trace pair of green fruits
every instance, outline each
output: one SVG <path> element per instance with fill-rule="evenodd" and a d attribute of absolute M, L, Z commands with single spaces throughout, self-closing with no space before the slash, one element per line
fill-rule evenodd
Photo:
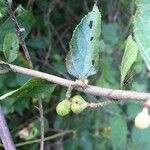
<path fill-rule="evenodd" d="M 88 104 L 80 95 L 76 95 L 70 100 L 72 101 L 68 100 L 64 100 L 59 103 L 56 108 L 56 111 L 58 115 L 63 116 L 64 116 L 70 113 L 71 109 L 72 111 L 73 112 L 77 114 L 82 112 L 88 105 L 86 104 Z"/>

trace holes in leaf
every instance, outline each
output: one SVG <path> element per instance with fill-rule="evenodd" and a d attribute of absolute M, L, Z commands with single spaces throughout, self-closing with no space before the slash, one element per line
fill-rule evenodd
<path fill-rule="evenodd" d="M 90 29 L 91 29 L 93 25 L 93 21 L 90 21 L 89 24 Z"/>
<path fill-rule="evenodd" d="M 92 41 L 94 37 L 92 37 L 91 36 L 90 41 Z"/>
<path fill-rule="evenodd" d="M 92 65 L 94 65 L 95 61 L 96 60 L 92 60 Z"/>

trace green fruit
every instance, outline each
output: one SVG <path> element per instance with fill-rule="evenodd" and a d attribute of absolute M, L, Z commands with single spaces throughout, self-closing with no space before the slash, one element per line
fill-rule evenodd
<path fill-rule="evenodd" d="M 77 95 L 72 98 L 71 106 L 71 110 L 75 113 L 77 114 L 82 112 L 87 106 L 87 102 L 79 95 Z"/>
<path fill-rule="evenodd" d="M 64 100 L 62 101 L 57 105 L 56 110 L 57 114 L 61 116 L 64 116 L 70 113 L 70 102 L 68 100 Z"/>

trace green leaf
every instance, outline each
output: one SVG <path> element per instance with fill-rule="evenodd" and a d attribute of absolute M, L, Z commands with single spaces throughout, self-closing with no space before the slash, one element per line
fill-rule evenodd
<path fill-rule="evenodd" d="M 28 76 L 23 74 L 16 74 L 16 81 L 19 86 L 21 86 L 26 82 L 32 78 Z"/>
<path fill-rule="evenodd" d="M 18 89 L 5 94 L 0 97 L 0 100 L 2 100 L 6 98 L 7 97 L 11 97 L 9 96 L 17 98 L 24 97 L 42 97 L 40 96 L 44 94 L 42 93 L 47 93 L 51 91 L 52 85 L 47 81 L 43 79 L 38 78 L 34 78 L 26 82 L 23 86 Z"/>
<path fill-rule="evenodd" d="M 63 143 L 63 146 L 64 150 L 75 150 L 79 149 L 79 137 L 75 136 L 74 135 L 72 139 L 65 140 L 67 141 Z"/>
<path fill-rule="evenodd" d="M 32 26 L 34 22 L 34 18 L 32 12 L 30 11 L 24 10 L 26 11 L 23 11 L 16 17 L 19 24 L 21 28 L 23 28 L 26 30 L 23 33 L 23 37 L 25 38 L 28 34 L 30 32 L 31 26 Z M 4 48 L 2 48 L 3 46 L 3 42 L 6 35 L 6 34 L 11 33 L 16 33 L 15 30 L 13 23 L 12 25 L 12 21 L 9 17 L 0 27 L 0 51 Z"/>
<path fill-rule="evenodd" d="M 3 18 L 7 13 L 7 10 L 3 2 L 3 0 L 0 0 L 0 21 L 2 17 Z M 12 0 L 8 0 L 8 1 L 10 4 L 11 5 L 12 4 Z"/>
<path fill-rule="evenodd" d="M 34 128 L 35 126 L 38 130 L 39 131 L 40 131 L 41 125 L 40 121 L 41 120 L 37 119 L 33 122 L 34 124 Z M 49 128 L 49 124 L 47 119 L 45 117 L 44 119 L 44 132 L 46 133 L 47 132 Z"/>
<path fill-rule="evenodd" d="M 15 11 L 15 14 L 20 14 L 25 11 L 25 10 L 21 4 L 19 4 Z"/>
<path fill-rule="evenodd" d="M 135 118 L 136 117 L 138 113 L 142 111 L 143 105 L 141 103 L 130 101 L 131 102 L 127 102 L 127 113 L 129 117 Z"/>
<path fill-rule="evenodd" d="M 10 65 L 4 64 L 0 64 L 0 74 L 4 74 L 10 71 L 12 69 L 8 66 Z"/>
<path fill-rule="evenodd" d="M 114 150 L 115 149 L 123 147 L 123 145 L 125 145 L 127 138 L 127 127 L 126 120 L 121 117 L 122 116 L 112 116 L 111 115 L 110 120 L 111 131 L 110 140 L 112 144 Z"/>
<path fill-rule="evenodd" d="M 4 17 L 7 13 L 7 11 L 2 1 L 0 0 L 0 19 Z"/>
<path fill-rule="evenodd" d="M 123 56 L 121 64 L 121 88 L 123 84 L 123 82 L 125 79 L 125 78 L 134 62 L 136 61 L 138 52 L 138 48 L 136 42 L 133 40 L 131 35 L 127 38 L 125 50 Z"/>
<path fill-rule="evenodd" d="M 27 43 L 27 45 L 33 48 L 38 49 L 43 49 L 48 47 L 48 39 L 45 37 L 34 37 L 30 39 L 29 39 Z"/>
<path fill-rule="evenodd" d="M 109 43 L 113 45 L 117 44 L 118 40 L 119 42 L 119 38 L 117 34 L 117 33 L 119 26 L 118 24 L 114 23 L 107 23 L 109 24 L 103 23 L 102 26 L 102 32 L 104 40 Z"/>
<path fill-rule="evenodd" d="M 142 130 L 134 127 L 132 130 L 132 135 L 131 133 L 132 137 L 132 141 L 134 148 L 134 149 L 139 150 L 144 149 L 145 150 L 149 150 L 150 146 L 149 137 L 150 139 L 150 128 L 149 128 Z"/>
<path fill-rule="evenodd" d="M 119 113 L 118 114 L 122 112 L 122 110 L 119 106 L 118 104 L 113 103 L 109 105 L 108 104 L 108 108 L 111 112 L 115 113 Z"/>
<path fill-rule="evenodd" d="M 82 148 L 80 149 L 87 150 L 92 150 L 93 149 L 92 142 L 92 141 L 88 132 L 87 131 L 83 131 L 80 139 L 80 144 Z"/>
<path fill-rule="evenodd" d="M 7 60 L 7 61 L 11 63 L 12 62 L 16 59 L 18 55 L 19 45 L 19 39 L 15 33 L 10 33 L 6 34 L 6 35 L 4 39 L 3 46 L 3 51 L 5 56 Z"/>
<path fill-rule="evenodd" d="M 70 47 L 70 50 L 67 56 L 66 61 L 67 71 L 72 75 L 79 79 L 84 79 L 90 76 L 95 74 L 97 72 L 99 57 L 100 46 L 100 42 L 101 22 L 101 15 L 96 5 L 94 5 L 93 10 L 85 16 L 77 26 L 74 31 L 73 34 L 69 47 Z"/>
<path fill-rule="evenodd" d="M 15 99 L 11 98 L 7 98 L 6 100 L 1 102 L 1 105 L 3 109 L 4 114 L 6 115 L 10 113 L 13 113 L 14 111 L 14 107 Z"/>
<path fill-rule="evenodd" d="M 13 106 L 14 107 L 14 111 L 20 114 L 21 115 L 23 115 L 23 113 L 25 109 L 29 109 L 31 107 L 28 107 L 32 105 L 30 105 L 31 103 L 30 104 L 31 100 L 31 99 L 26 97 L 22 97 L 18 99 L 14 98 L 12 99 L 15 99 L 15 102 Z M 2 102 L 4 102 L 3 100 Z"/>
<path fill-rule="evenodd" d="M 150 23 L 149 19 L 150 13 L 150 1 L 148 0 L 137 0 L 136 3 L 137 8 L 134 18 L 134 34 L 136 42 L 139 48 L 140 53 L 144 60 L 148 68 L 149 66 L 150 68 Z"/>

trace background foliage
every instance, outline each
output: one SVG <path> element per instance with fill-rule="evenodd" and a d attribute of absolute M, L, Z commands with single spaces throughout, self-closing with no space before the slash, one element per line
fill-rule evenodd
<path fill-rule="evenodd" d="M 75 150 L 79 149 L 88 150 L 98 149 L 103 150 L 107 149 L 132 150 L 148 150 L 150 146 L 149 138 L 150 136 L 150 129 L 140 130 L 134 127 L 133 122 L 136 115 L 142 108 L 142 104 L 138 102 L 129 101 L 124 101 L 118 104 L 112 104 L 100 109 L 93 110 L 86 110 L 82 113 L 78 115 L 71 114 L 65 117 L 59 117 L 56 113 L 55 108 L 58 102 L 64 99 L 66 88 L 37 79 L 31 79 L 30 77 L 20 74 L 8 73 L 0 76 L 0 95 L 18 89 L 18 91 L 14 91 L 13 95 L 6 98 L 0 102 L 5 113 L 11 133 L 16 144 L 22 142 L 39 138 L 39 113 L 36 107 L 38 106 L 37 100 L 42 99 L 44 107 L 45 125 L 45 136 L 49 137 L 61 132 L 74 131 L 70 133 L 45 142 L 45 149 L 56 149 Z M 24 35 L 35 69 L 62 77 L 74 79 L 67 73 L 65 65 L 65 58 L 69 48 L 68 47 L 74 29 L 84 15 L 88 13 L 92 9 L 94 2 L 90 0 L 42 0 L 35 0 L 21 1 L 13 0 L 12 7 L 15 12 L 20 26 L 25 28 Z M 100 55 L 99 72 L 90 78 L 90 83 L 101 87 L 120 88 L 120 70 L 121 61 L 125 47 L 125 42 L 128 36 L 132 34 L 133 30 L 133 16 L 135 13 L 135 4 L 134 0 L 130 1 L 124 0 L 111 0 L 107 1 L 103 0 L 98 4 L 102 17 L 102 27 L 100 45 Z M 18 43 L 11 43 L 7 44 L 7 40 L 13 37 L 17 38 L 11 21 L 1 0 L 0 1 L 0 59 L 12 62 L 14 57 L 9 49 L 13 48 L 20 56 L 12 63 L 22 66 L 27 67 L 27 63 L 23 55 L 21 48 L 18 53 Z M 137 59 L 132 67 L 132 71 L 129 72 L 123 84 L 123 89 L 127 89 L 139 91 L 149 91 L 149 82 L 145 65 L 140 55 L 137 53 Z M 96 102 L 105 100 L 105 98 L 82 94 L 87 101 L 92 101 Z M 28 149 L 35 150 L 39 149 L 39 144 L 34 144 L 21 146 L 17 149 L 24 150 Z M 26 127 L 29 135 L 22 139 L 19 136 L 20 131 Z M 75 90 L 73 94 L 80 94 Z M 7 51 L 3 52 L 7 46 Z"/>

